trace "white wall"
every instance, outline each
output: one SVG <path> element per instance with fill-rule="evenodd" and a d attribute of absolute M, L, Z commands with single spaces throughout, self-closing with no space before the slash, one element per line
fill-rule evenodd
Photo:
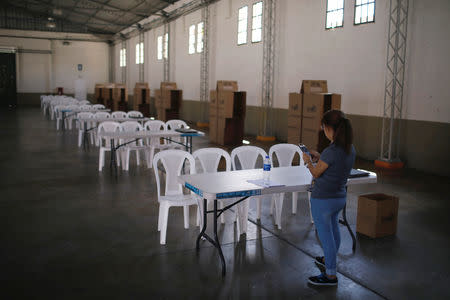
<path fill-rule="evenodd" d="M 98 83 L 108 82 L 109 59 L 108 46 L 106 43 L 99 43 L 76 41 L 70 41 L 70 45 L 63 45 L 62 41 L 52 41 L 53 77 L 53 87 L 64 87 L 64 93 L 74 93 L 74 81 L 80 76 L 86 81 L 88 93 L 94 93 L 95 84 Z M 77 64 L 83 64 L 83 69 L 81 72 L 77 69 Z"/>
<path fill-rule="evenodd" d="M 300 91 L 301 79 L 327 79 L 329 91 L 343 94 L 342 109 L 349 114 L 381 116 L 383 110 L 389 5 L 389 0 L 376 0 L 375 23 L 353 26 L 354 0 L 345 0 L 344 13 L 344 27 L 325 31 L 326 0 L 279 0 L 277 8 L 277 33 L 274 108 L 288 108 L 288 92 Z M 450 122 L 449 90 L 445 88 L 450 81 L 449 75 L 450 63 L 450 41 L 447 37 L 450 23 L 450 0 L 427 1 L 423 0 L 410 0 L 406 81 L 404 100 L 404 117 L 408 119 L 444 122 Z M 249 12 L 255 0 L 221 0 L 210 7 L 210 89 L 214 89 L 216 80 L 237 80 L 240 90 L 247 90 L 247 105 L 259 106 L 261 101 L 262 43 L 237 46 L 237 14 L 240 7 L 249 4 Z M 188 55 L 188 27 L 201 20 L 200 10 L 171 22 L 171 80 L 176 81 L 179 87 L 183 89 L 185 99 L 199 100 L 200 54 Z M 156 37 L 163 34 L 163 26 L 146 33 L 147 55 L 145 77 L 153 91 L 163 79 L 163 62 L 156 60 Z M 137 38 L 129 39 L 131 66 L 127 80 L 132 88 L 138 76 L 138 69 L 134 62 L 134 49 Z"/>
<path fill-rule="evenodd" d="M 50 51 L 53 53 L 18 53 L 16 61 L 17 63 L 17 89 L 18 93 L 46 93 L 53 92 L 56 87 L 63 86 L 66 93 L 74 93 L 74 83 L 79 74 L 87 81 L 88 93 L 93 93 L 94 89 L 95 83 L 108 81 L 108 74 L 109 60 L 108 47 L 107 43 L 97 42 L 71 41 L 69 46 L 64 46 L 60 40 L 24 38 L 4 37 L 0 37 L 0 46 L 12 46 L 24 50 L 39 50 Z M 77 64 L 83 64 L 83 71 L 79 72 L 77 69 Z"/>

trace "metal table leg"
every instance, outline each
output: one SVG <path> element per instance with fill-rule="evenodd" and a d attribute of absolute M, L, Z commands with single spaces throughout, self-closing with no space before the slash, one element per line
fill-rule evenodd
<path fill-rule="evenodd" d="M 347 220 L 346 213 L 346 203 L 342 211 L 342 215 L 343 219 L 339 219 L 339 223 L 346 226 L 351 236 L 352 240 L 352 251 L 355 252 L 356 248 L 356 238 Z M 348 187 L 346 185 L 346 191 Z"/>
<path fill-rule="evenodd" d="M 217 222 L 218 218 L 217 209 L 217 200 L 214 200 L 214 225 L 214 229 L 213 227 L 214 233 L 215 246 L 218 250 L 222 265 L 222 276 L 225 276 L 226 274 L 226 266 L 224 256 L 221 247 L 220 242 L 218 238 L 217 231 Z"/>

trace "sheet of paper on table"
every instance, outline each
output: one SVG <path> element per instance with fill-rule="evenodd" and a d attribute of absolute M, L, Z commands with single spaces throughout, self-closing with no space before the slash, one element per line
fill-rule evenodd
<path fill-rule="evenodd" d="M 248 183 L 250 183 L 263 187 L 273 187 L 284 186 L 283 184 L 279 184 L 275 182 L 271 181 L 270 180 L 268 184 L 265 184 L 263 179 L 257 179 L 253 180 L 247 180 Z"/>

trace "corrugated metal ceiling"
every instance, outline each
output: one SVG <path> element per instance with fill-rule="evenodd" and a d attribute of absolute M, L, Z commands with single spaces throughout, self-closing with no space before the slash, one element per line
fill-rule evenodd
<path fill-rule="evenodd" d="M 152 15 L 161 15 L 163 9 L 180 0 L 2 0 L 0 3 L 0 28 L 12 29 L 89 33 L 115 34 L 128 27 L 134 26 L 140 21 Z"/>

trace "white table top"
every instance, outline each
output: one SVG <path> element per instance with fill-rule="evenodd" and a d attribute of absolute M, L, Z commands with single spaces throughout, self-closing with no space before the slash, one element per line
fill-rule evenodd
<path fill-rule="evenodd" d="M 262 187 L 246 181 L 249 180 L 261 179 L 263 175 L 263 169 L 242 170 L 225 172 L 209 173 L 182 175 L 178 177 L 178 181 L 197 194 L 209 200 L 259 195 L 290 192 L 306 192 L 312 182 L 312 177 L 308 169 L 303 166 L 294 166 L 290 167 L 284 167 L 272 168 L 270 176 L 270 181 L 276 184 L 281 184 L 284 186 Z M 369 171 L 370 175 L 366 177 L 352 178 L 348 180 L 347 185 L 369 183 L 377 183 L 377 175 Z"/>
<path fill-rule="evenodd" d="M 100 137 L 113 138 L 137 138 L 160 137 L 168 137 L 175 136 L 173 137 L 184 136 L 204 136 L 204 133 L 200 131 L 197 131 L 197 133 L 182 133 L 172 130 L 161 130 L 159 131 L 146 131 L 124 132 L 102 132 L 98 133 L 99 138 Z"/>

